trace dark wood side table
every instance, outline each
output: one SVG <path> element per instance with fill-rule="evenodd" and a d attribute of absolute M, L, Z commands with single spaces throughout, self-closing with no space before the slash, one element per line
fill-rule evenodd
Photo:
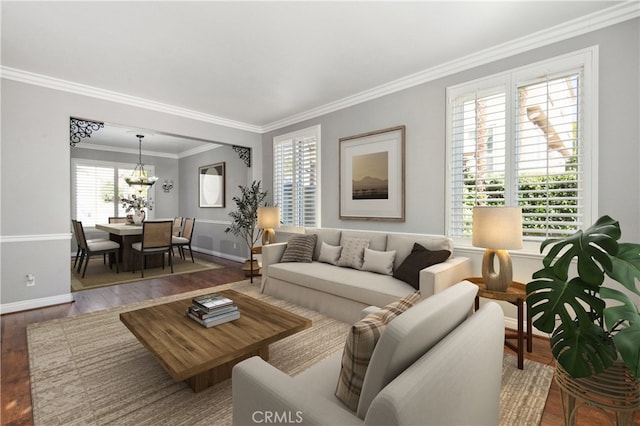
<path fill-rule="evenodd" d="M 479 287 L 478 293 L 475 299 L 475 309 L 479 309 L 479 297 L 501 301 L 505 301 L 514 305 L 517 307 L 517 334 L 505 333 L 505 345 L 517 353 L 517 363 L 519 369 L 523 369 L 524 353 L 524 340 L 527 340 L 527 352 L 532 352 L 532 322 L 531 318 L 527 313 L 527 326 L 526 333 L 523 329 L 524 313 L 526 294 L 526 289 L 525 284 L 513 281 L 505 292 L 488 290 L 482 278 L 480 277 L 465 278 Z M 509 341 L 511 339 L 516 339 L 516 345 Z"/>

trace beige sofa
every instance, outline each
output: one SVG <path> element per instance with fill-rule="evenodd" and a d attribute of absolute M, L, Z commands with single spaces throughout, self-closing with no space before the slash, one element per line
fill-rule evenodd
<path fill-rule="evenodd" d="M 361 311 L 368 306 L 384 306 L 416 290 L 411 285 L 392 276 L 319 262 L 318 260 L 323 242 L 333 246 L 341 245 L 345 238 L 359 238 L 368 239 L 370 250 L 396 252 L 392 268 L 397 269 L 411 252 L 415 242 L 430 250 L 448 250 L 453 253 L 453 244 L 451 238 L 435 235 L 346 230 L 327 228 L 307 228 L 304 233 L 318 235 L 312 263 L 296 262 L 280 262 L 287 245 L 287 242 L 267 245 L 262 247 L 262 292 L 317 311 L 334 318 L 351 323 L 358 321 Z M 420 271 L 419 276 L 419 288 L 423 298 L 433 295 L 471 275 L 471 263 L 468 258 L 452 256 L 444 262 L 433 265 Z"/>
<path fill-rule="evenodd" d="M 382 334 L 373 352 L 365 374 L 357 410 L 352 412 L 335 395 L 341 365 L 342 351 L 338 351 L 295 377 L 288 376 L 256 356 L 236 365 L 232 372 L 233 412 L 233 424 L 237 426 L 263 423 L 268 414 L 275 424 L 287 424 L 287 421 L 303 425 L 498 425 L 504 330 L 504 321 L 501 308 L 494 302 L 489 302 L 469 316 L 478 288 L 469 282 L 461 282 L 419 303 L 392 320 Z"/>

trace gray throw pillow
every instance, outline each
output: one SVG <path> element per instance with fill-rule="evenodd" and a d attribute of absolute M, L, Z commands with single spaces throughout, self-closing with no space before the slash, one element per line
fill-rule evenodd
<path fill-rule="evenodd" d="M 369 240 L 358 238 L 343 238 L 342 243 L 342 250 L 340 258 L 338 261 L 338 266 L 343 266 L 361 270 L 364 259 L 364 249 L 369 247 Z"/>
<path fill-rule="evenodd" d="M 316 233 L 307 235 L 301 235 L 290 238 L 287 242 L 287 246 L 280 261 L 283 262 L 302 262 L 311 263 L 317 237 Z"/>

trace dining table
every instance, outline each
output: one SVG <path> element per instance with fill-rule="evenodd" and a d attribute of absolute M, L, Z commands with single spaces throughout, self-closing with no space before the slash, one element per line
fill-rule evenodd
<path fill-rule="evenodd" d="M 119 261 L 121 266 L 121 271 L 132 271 L 134 267 L 134 260 L 132 256 L 132 244 L 138 242 L 142 241 L 143 226 L 129 223 L 110 223 L 106 224 L 96 224 L 94 228 L 108 233 L 110 241 L 115 241 L 119 243 L 121 248 Z M 146 263 L 147 268 L 158 267 L 164 265 L 164 254 L 147 256 Z M 174 227 L 174 231 L 179 231 L 181 227 Z"/>

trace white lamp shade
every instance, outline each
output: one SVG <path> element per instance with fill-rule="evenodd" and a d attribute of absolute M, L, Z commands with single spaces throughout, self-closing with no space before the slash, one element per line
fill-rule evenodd
<path fill-rule="evenodd" d="M 280 226 L 280 207 L 259 207 L 257 215 L 257 224 L 258 228 L 266 229 L 279 228 Z"/>
<path fill-rule="evenodd" d="M 473 235 L 472 242 L 473 246 L 499 250 L 506 250 L 522 248 L 522 212 L 520 207 L 506 207 L 498 206 L 486 207 L 474 207 L 473 212 Z"/>

